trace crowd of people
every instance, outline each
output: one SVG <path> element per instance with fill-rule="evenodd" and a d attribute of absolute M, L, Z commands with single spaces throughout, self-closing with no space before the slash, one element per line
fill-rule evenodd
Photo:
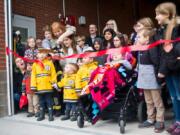
<path fill-rule="evenodd" d="M 179 42 L 167 42 L 145 51 L 117 53 L 103 55 L 96 57 L 73 58 L 61 59 L 63 60 L 52 59 L 53 56 L 63 57 L 75 54 L 96 52 L 113 48 L 120 48 L 132 45 L 141 47 L 142 46 L 147 46 L 152 43 L 161 39 L 174 40 L 180 36 L 180 18 L 177 16 L 175 3 L 167 2 L 158 5 L 155 9 L 155 18 L 157 21 L 159 26 L 156 28 L 151 18 L 147 17 L 142 18 L 137 21 L 134 26 L 134 32 L 129 37 L 125 34 L 119 31 L 115 20 L 112 19 L 107 22 L 103 30 L 103 34 L 98 36 L 97 32 L 98 30 L 96 24 L 89 24 L 89 36 L 79 35 L 76 34 L 76 28 L 67 24 L 65 25 L 60 22 L 54 22 L 50 25 L 43 28 L 44 38 L 41 43 L 33 37 L 29 37 L 27 40 L 27 47 L 25 47 L 19 43 L 21 38 L 16 32 L 15 37 L 15 42 L 14 51 L 25 59 L 19 57 L 15 58 L 15 64 L 17 68 L 14 71 L 14 88 L 15 108 L 18 109 L 18 103 L 20 95 L 27 95 L 28 101 L 28 113 L 27 117 L 37 117 L 37 121 L 45 120 L 45 112 L 48 111 L 49 121 L 53 121 L 55 116 L 63 115 L 60 120 L 67 120 L 76 121 L 77 117 L 77 106 L 79 98 L 86 88 L 90 80 L 91 74 L 96 68 L 108 65 L 116 68 L 117 64 L 123 65 L 126 70 L 134 70 L 138 72 L 137 84 L 137 88 L 144 90 L 144 95 L 147 108 L 147 120 L 140 124 L 139 128 L 154 126 L 154 132 L 159 133 L 165 129 L 164 120 L 165 109 L 161 95 L 161 88 L 166 85 L 170 94 L 173 106 L 173 111 L 175 115 L 175 119 L 173 124 L 166 130 L 173 135 L 180 135 L 180 47 Z"/>

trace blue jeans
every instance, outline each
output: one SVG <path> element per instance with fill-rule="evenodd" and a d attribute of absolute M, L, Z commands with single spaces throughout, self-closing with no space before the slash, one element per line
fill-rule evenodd
<path fill-rule="evenodd" d="M 69 112 L 71 111 L 72 113 L 76 113 L 77 107 L 77 103 L 68 102 L 64 103 L 66 104 L 66 111 L 70 111 Z"/>
<path fill-rule="evenodd" d="M 180 122 L 180 74 L 176 74 L 178 75 L 171 75 L 167 76 L 166 80 L 167 86 L 169 90 L 170 95 L 172 100 L 174 113 L 175 113 L 175 120 Z"/>
<path fill-rule="evenodd" d="M 42 94 L 38 94 L 39 100 L 40 108 L 45 109 L 46 108 L 46 104 L 49 110 L 50 107 L 52 110 L 53 104 L 53 100 L 52 93 L 40 93 Z"/>

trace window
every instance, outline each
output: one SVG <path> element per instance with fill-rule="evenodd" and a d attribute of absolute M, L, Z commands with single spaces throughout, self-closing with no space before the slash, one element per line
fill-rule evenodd
<path fill-rule="evenodd" d="M 18 15 L 14 14 L 13 16 L 13 20 L 11 21 L 13 21 L 12 26 L 13 24 L 13 31 L 15 31 L 19 30 L 21 34 L 22 39 L 22 43 L 25 43 L 28 37 L 31 36 L 36 37 L 36 29 L 35 18 L 33 18 L 25 16 Z"/>

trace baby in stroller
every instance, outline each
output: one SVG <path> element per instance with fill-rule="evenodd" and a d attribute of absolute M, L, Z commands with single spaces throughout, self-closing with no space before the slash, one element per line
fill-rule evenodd
<path fill-rule="evenodd" d="M 100 117 L 101 112 L 108 106 L 113 102 L 116 92 L 114 91 L 118 88 L 127 86 L 126 85 L 127 80 L 126 82 L 127 75 L 126 70 L 130 70 L 133 68 L 132 67 L 131 63 L 127 60 L 123 59 L 123 55 L 119 54 L 113 54 L 112 57 L 112 61 L 108 63 L 105 64 L 105 66 L 96 68 L 92 73 L 90 79 L 89 84 L 82 90 L 81 95 L 79 102 L 79 113 L 77 123 L 79 127 L 83 127 L 84 123 L 84 117 L 85 117 L 93 124 L 95 124 Z M 87 93 L 88 90 L 88 95 Z"/>

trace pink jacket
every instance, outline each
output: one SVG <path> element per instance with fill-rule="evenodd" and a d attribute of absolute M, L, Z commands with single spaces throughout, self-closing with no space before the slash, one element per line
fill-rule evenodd
<path fill-rule="evenodd" d="M 109 68 L 105 66 L 103 67 L 99 67 L 93 72 L 91 76 L 89 86 L 90 84 L 90 91 L 93 99 L 98 105 L 101 111 L 107 107 L 112 101 L 115 95 L 115 88 L 117 85 L 120 86 L 124 86 L 125 84 L 121 77 L 115 68 Z"/>

